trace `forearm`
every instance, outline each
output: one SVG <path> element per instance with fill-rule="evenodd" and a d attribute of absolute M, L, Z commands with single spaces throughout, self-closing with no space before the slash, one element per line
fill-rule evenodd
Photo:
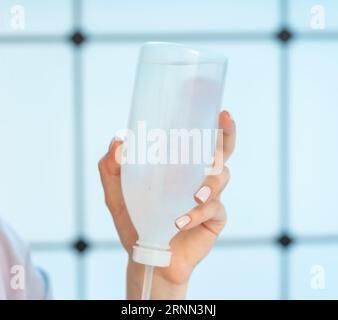
<path fill-rule="evenodd" d="M 168 281 L 161 276 L 158 271 L 158 268 L 154 268 L 153 280 L 152 285 L 151 295 L 151 299 L 156 300 L 180 300 L 185 298 L 187 287 L 187 283 L 183 284 L 175 284 Z M 144 272 L 144 266 L 129 260 L 128 264 L 127 273 L 127 299 L 136 300 L 142 299 L 141 298 L 143 284 Z"/>

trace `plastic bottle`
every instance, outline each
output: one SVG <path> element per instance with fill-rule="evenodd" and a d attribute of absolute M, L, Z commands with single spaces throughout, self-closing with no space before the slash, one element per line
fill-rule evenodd
<path fill-rule="evenodd" d="M 139 237 L 133 249 L 133 261 L 146 265 L 145 282 L 143 293 L 143 299 L 149 298 L 152 274 L 153 268 L 148 266 L 166 267 L 170 265 L 171 255 L 169 243 L 177 231 L 174 223 L 176 218 L 188 211 L 195 206 L 193 195 L 205 177 L 205 163 L 192 163 L 192 156 L 187 163 L 180 163 L 185 149 L 178 149 L 176 156 L 170 158 L 174 152 L 170 145 L 170 140 L 172 129 L 182 129 L 186 130 L 201 129 L 215 129 L 222 99 L 224 79 L 227 65 L 225 57 L 207 54 L 178 44 L 155 42 L 151 42 L 143 45 L 140 52 L 132 102 L 124 153 L 126 159 L 122 162 L 122 188 L 128 210 Z M 161 134 L 165 131 L 167 138 L 167 143 L 157 162 L 149 156 L 155 154 L 150 152 L 156 141 L 156 133 Z M 128 160 L 128 156 L 131 152 L 135 155 Z M 190 157 L 193 152 L 189 151 Z M 163 138 L 160 142 L 164 143 Z"/>

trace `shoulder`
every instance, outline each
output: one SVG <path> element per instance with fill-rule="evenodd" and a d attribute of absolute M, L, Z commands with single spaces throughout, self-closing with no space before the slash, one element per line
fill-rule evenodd
<path fill-rule="evenodd" d="M 11 266 L 20 264 L 24 266 L 29 250 L 28 245 L 24 242 L 10 226 L 1 219 L 0 220 L 0 264 L 0 268 L 2 272 L 6 271 L 10 271 Z"/>
<path fill-rule="evenodd" d="M 0 217 L 0 299 L 38 299 L 44 297 L 45 285 L 40 273 L 33 265 L 30 258 L 30 249 L 28 244 L 22 240 L 14 230 L 5 222 Z"/>

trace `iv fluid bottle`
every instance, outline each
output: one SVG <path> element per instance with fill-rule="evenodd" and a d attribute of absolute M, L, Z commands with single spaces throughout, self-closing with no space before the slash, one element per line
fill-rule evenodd
<path fill-rule="evenodd" d="M 221 103 L 226 66 L 226 57 L 207 54 L 178 44 L 155 42 L 143 44 L 140 53 L 126 139 L 124 146 L 122 165 L 122 188 L 129 214 L 138 234 L 139 239 L 134 247 L 133 254 L 134 261 L 148 265 L 165 267 L 170 264 L 171 255 L 169 243 L 177 231 L 174 223 L 176 218 L 196 206 L 193 196 L 205 177 L 205 164 L 202 159 L 193 158 L 194 148 L 202 147 L 187 140 L 189 148 L 182 141 L 192 132 L 204 129 L 215 130 Z"/>

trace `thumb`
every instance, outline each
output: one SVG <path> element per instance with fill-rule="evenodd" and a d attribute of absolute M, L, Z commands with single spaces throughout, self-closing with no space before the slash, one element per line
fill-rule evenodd
<path fill-rule="evenodd" d="M 122 192 L 121 183 L 121 166 L 119 160 L 121 156 L 123 141 L 119 138 L 115 137 L 111 143 L 108 151 L 104 157 L 99 161 L 99 169 L 101 180 L 103 186 L 105 197 L 105 201 L 113 216 L 119 213 L 123 209 L 125 205 Z"/>

